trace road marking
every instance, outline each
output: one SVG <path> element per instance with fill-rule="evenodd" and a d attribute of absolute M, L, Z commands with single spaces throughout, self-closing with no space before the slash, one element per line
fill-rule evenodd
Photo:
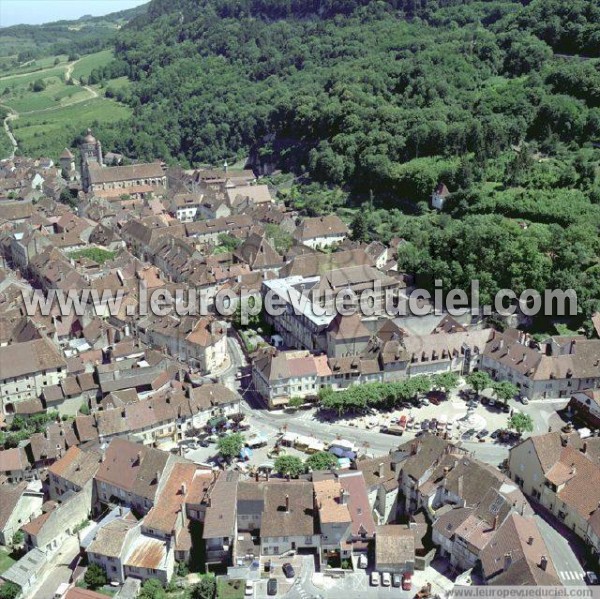
<path fill-rule="evenodd" d="M 559 577 L 564 580 L 583 580 L 584 578 L 584 573 L 581 571 L 559 571 Z"/>

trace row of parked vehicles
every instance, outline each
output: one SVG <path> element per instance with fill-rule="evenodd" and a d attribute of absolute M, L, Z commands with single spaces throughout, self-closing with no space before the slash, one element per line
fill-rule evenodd
<path fill-rule="evenodd" d="M 401 575 L 397 573 L 392 574 L 385 572 L 380 573 L 374 570 L 370 575 L 370 582 L 371 586 L 376 587 L 380 586 L 401 588 L 405 591 L 410 591 L 412 588 L 412 573 L 405 573 Z"/>

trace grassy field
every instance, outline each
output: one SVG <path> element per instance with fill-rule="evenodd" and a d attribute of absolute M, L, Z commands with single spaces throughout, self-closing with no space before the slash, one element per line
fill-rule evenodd
<path fill-rule="evenodd" d="M 115 101 L 104 97 L 105 89 L 110 86 L 114 93 L 123 90 L 131 83 L 124 77 L 108 82 L 101 87 L 95 85 L 95 90 L 101 97 L 93 98 L 90 91 L 76 85 L 66 85 L 65 78 L 67 70 L 64 61 L 61 66 L 41 72 L 33 72 L 3 77 L 0 81 L 0 104 L 11 108 L 19 114 L 19 118 L 11 122 L 11 128 L 18 141 L 20 153 L 34 157 L 47 156 L 56 158 L 81 130 L 99 123 L 110 123 L 128 118 L 132 112 L 129 108 Z M 103 51 L 82 58 L 74 67 L 73 78 L 87 77 L 92 70 L 112 60 L 112 51 Z M 10 151 L 10 141 L 3 130 L 0 130 L 0 156 L 7 156 Z M 45 86 L 43 90 L 35 92 L 30 87 L 38 80 L 42 80 Z M 55 57 L 51 57 L 39 62 L 52 65 Z"/>
<path fill-rule="evenodd" d="M 64 78 L 65 69 L 64 65 L 52 68 L 41 73 L 27 73 L 20 76 L 18 75 L 12 75 L 5 77 L 0 80 L 0 89 L 4 90 L 5 88 L 14 89 L 16 90 L 24 87 L 26 89 L 28 85 L 38 79 L 43 79 L 45 80 L 54 77 Z"/>
<path fill-rule="evenodd" d="M 11 558 L 4 549 L 0 549 L 0 574 L 6 571 L 15 561 L 12 557 Z"/>
<path fill-rule="evenodd" d="M 15 66 L 8 64 L 5 60 L 4 62 L 0 61 L 0 77 L 4 77 L 18 74 L 31 73 L 37 72 L 55 66 L 59 66 L 54 64 L 57 57 L 60 65 L 64 65 L 68 59 L 67 55 L 59 55 L 57 56 L 53 56 L 41 58 L 26 63 L 20 66 Z"/>
<path fill-rule="evenodd" d="M 245 580 L 225 580 L 219 579 L 217 582 L 217 599 L 243 599 L 245 587 Z"/>
<path fill-rule="evenodd" d="M 102 90 L 102 94 L 106 88 L 112 88 L 115 92 L 127 90 L 131 85 L 131 81 L 126 77 L 115 78 L 104 83 L 104 89 Z M 100 93 L 101 91 L 97 85 L 93 87 Z"/>
<path fill-rule="evenodd" d="M 114 57 L 112 50 L 105 50 L 100 52 L 99 52 L 82 57 L 74 66 L 73 75 L 74 79 L 79 79 L 82 77 L 89 77 L 90 73 L 95 69 L 106 65 L 112 61 Z"/>
<path fill-rule="evenodd" d="M 131 114 L 131 110 L 127 107 L 105 98 L 95 98 L 74 105 L 46 112 L 23 116 L 12 122 L 13 131 L 22 153 L 31 157 L 44 156 L 58 157 L 63 149 L 70 144 L 75 136 L 87 127 L 93 127 L 95 122 L 102 123 L 109 123 L 128 118 Z"/>
<path fill-rule="evenodd" d="M 6 158 L 10 155 L 12 149 L 12 145 L 1 123 L 0 124 L 0 160 Z"/>
<path fill-rule="evenodd" d="M 55 108 L 74 101 L 83 100 L 90 97 L 90 92 L 77 86 L 69 86 L 64 83 L 63 72 L 58 75 L 42 78 L 47 88 L 42 91 L 34 92 L 29 89 L 29 83 L 24 82 L 20 79 L 15 79 L 9 93 L 3 93 L 1 101 L 15 110 L 20 113 L 44 110 L 50 108 Z M 21 79 L 30 79 L 25 77 Z"/>

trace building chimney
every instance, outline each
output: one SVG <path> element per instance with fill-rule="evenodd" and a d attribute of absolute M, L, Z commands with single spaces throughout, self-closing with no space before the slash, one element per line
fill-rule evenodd
<path fill-rule="evenodd" d="M 290 509 L 290 505 L 289 496 L 287 493 L 285 496 L 285 512 L 288 513 L 289 513 Z"/>
<path fill-rule="evenodd" d="M 504 556 L 504 569 L 505 571 L 509 569 L 512 563 L 512 558 L 511 553 L 506 553 Z"/>
<path fill-rule="evenodd" d="M 532 536 L 529 536 L 529 537 L 527 542 L 529 546 L 533 545 L 534 539 Z"/>
<path fill-rule="evenodd" d="M 187 493 L 187 487 L 185 482 L 184 481 L 181 485 L 181 495 L 185 497 Z"/>
<path fill-rule="evenodd" d="M 547 558 L 544 554 L 543 556 L 542 554 L 540 564 L 540 568 L 544 571 L 546 571 L 548 562 Z"/>
<path fill-rule="evenodd" d="M 378 472 L 379 478 L 383 478 L 384 476 L 384 463 L 379 463 L 378 469 L 379 468 Z"/>
<path fill-rule="evenodd" d="M 497 530 L 498 526 L 499 516 L 496 514 L 494 517 L 493 522 L 493 526 L 492 530 Z"/>
<path fill-rule="evenodd" d="M 259 482 L 259 474 L 258 469 L 255 474 L 255 482 Z"/>
<path fill-rule="evenodd" d="M 587 452 L 587 442 L 584 442 L 582 446 L 581 451 L 584 454 L 588 453 Z"/>
<path fill-rule="evenodd" d="M 340 492 L 340 503 L 343 505 L 347 505 L 348 503 L 348 501 L 349 495 L 345 489 L 342 489 Z"/>

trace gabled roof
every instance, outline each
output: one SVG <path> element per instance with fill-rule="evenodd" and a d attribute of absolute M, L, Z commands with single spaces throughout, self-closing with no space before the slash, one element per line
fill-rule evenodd
<path fill-rule="evenodd" d="M 287 482 L 271 482 L 265 488 L 265 505 L 261 520 L 261 537 L 302 536 L 312 536 L 315 531 L 315 515 L 314 510 L 313 487 L 312 483 L 301 481 L 291 481 Z M 290 508 L 286 510 L 286 500 Z"/>
<path fill-rule="evenodd" d="M 363 323 L 359 313 L 345 316 L 339 313 L 334 318 L 328 328 L 328 333 L 333 339 L 341 341 L 345 340 L 362 339 L 370 339 L 371 333 Z"/>
<path fill-rule="evenodd" d="M 10 379 L 32 374 L 46 370 L 58 368 L 66 368 L 66 362 L 56 346 L 47 338 L 44 337 L 27 342 L 14 344 L 8 346 L 0 347 L 0 380 Z"/>
<path fill-rule="evenodd" d="M 349 231 L 347 226 L 343 222 L 337 215 L 329 215 L 325 216 L 310 218 L 306 218 L 294 232 L 294 238 L 302 241 L 306 241 L 323 237 L 334 237 L 347 235 Z"/>
<path fill-rule="evenodd" d="M 266 237 L 266 235 L 261 235 L 253 233 L 235 250 L 234 255 L 239 261 L 247 263 L 253 269 L 258 269 L 279 266 L 283 264 L 283 257 L 278 254 Z"/>
<path fill-rule="evenodd" d="M 526 518 L 517 513 L 512 512 L 502 523 L 493 538 L 481 552 L 480 557 L 485 577 L 490 578 L 498 575 L 504 571 L 504 584 L 546 584 L 549 579 L 553 579 L 552 585 L 560 585 L 556 570 L 551 560 L 549 551 L 534 518 Z M 540 566 L 542 555 L 548 559 L 545 573 Z M 526 568 L 517 564 L 522 560 L 529 563 Z"/>
<path fill-rule="evenodd" d="M 49 472 L 79 487 L 83 487 L 87 482 L 93 478 L 99 467 L 102 459 L 101 453 L 94 451 L 83 451 L 77 447 L 73 446 L 68 449 L 64 456 L 52 464 L 49 469 Z"/>
<path fill-rule="evenodd" d="M 168 453 L 122 439 L 116 438 L 111 440 L 110 444 L 105 453 L 104 459 L 96 474 L 95 479 L 122 489 L 138 496 L 149 499 L 154 499 L 162 473 L 166 466 L 170 456 Z"/>
<path fill-rule="evenodd" d="M 27 482 L 23 481 L 15 485 L 7 484 L 0 484 L 0 505 L 3 507 L 0 510 L 0 530 L 3 530 L 6 524 L 27 488 Z"/>
<path fill-rule="evenodd" d="M 140 164 L 135 165 L 98 168 L 89 168 L 90 183 L 94 184 L 109 183 L 119 181 L 126 181 L 139 179 L 156 178 L 161 178 L 166 176 L 159 162 L 154 163 Z"/>

